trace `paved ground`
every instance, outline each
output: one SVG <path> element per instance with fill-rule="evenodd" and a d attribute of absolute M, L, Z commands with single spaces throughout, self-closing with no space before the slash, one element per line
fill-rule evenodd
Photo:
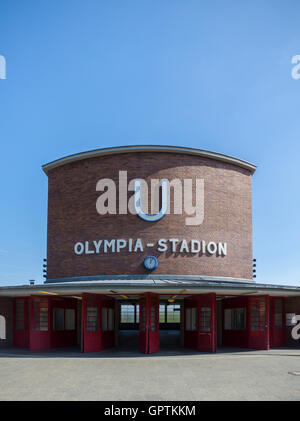
<path fill-rule="evenodd" d="M 108 351 L 84 355 L 75 350 L 65 350 L 35 353 L 24 350 L 0 350 L 0 400 L 148 400 L 300 400 L 300 376 L 289 374 L 289 372 L 300 372 L 300 350 L 279 349 L 268 351 L 221 351 L 216 354 L 194 353 L 186 351 L 167 351 L 150 356 L 129 352 Z"/>

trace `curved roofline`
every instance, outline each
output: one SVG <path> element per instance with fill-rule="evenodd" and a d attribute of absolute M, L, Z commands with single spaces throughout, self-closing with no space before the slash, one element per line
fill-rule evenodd
<path fill-rule="evenodd" d="M 199 156 L 224 162 L 249 170 L 253 174 L 257 167 L 249 162 L 230 156 L 223 154 L 210 151 L 193 148 L 173 146 L 157 145 L 134 145 L 132 146 L 126 146 L 116 147 L 97 149 L 70 155 L 53 161 L 42 166 L 43 171 L 47 174 L 51 170 L 57 167 L 80 160 L 102 156 L 117 154 L 141 152 L 154 152 L 177 153 Z"/>

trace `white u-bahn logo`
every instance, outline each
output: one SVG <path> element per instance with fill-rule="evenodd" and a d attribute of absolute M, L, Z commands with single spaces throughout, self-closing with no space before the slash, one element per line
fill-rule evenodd
<path fill-rule="evenodd" d="M 96 209 L 98 214 L 125 215 L 129 213 L 149 222 L 155 222 L 160 220 L 167 214 L 181 215 L 186 214 L 185 225 L 190 226 L 194 226 L 202 224 L 204 220 L 204 180 L 200 179 L 184 178 L 183 180 L 175 178 L 171 180 L 165 179 L 151 179 L 150 185 L 143 179 L 136 178 L 128 182 L 127 171 L 119 171 L 119 181 L 117 184 L 113 179 L 105 178 L 98 180 L 96 187 L 96 191 L 102 192 L 96 201 Z M 134 193 L 128 197 L 129 191 Z M 170 200 L 171 192 L 172 190 L 172 200 Z M 151 194 L 148 194 L 150 188 Z"/>
<path fill-rule="evenodd" d="M 142 208 L 142 184 L 141 180 L 135 180 L 134 189 L 134 196 L 135 194 L 134 202 L 135 210 L 137 215 L 142 219 L 146 221 L 153 222 L 157 221 L 163 218 L 167 214 L 169 200 L 168 196 L 169 192 L 169 183 L 167 179 L 161 179 L 161 207 L 158 213 L 152 214 L 145 213 Z"/>

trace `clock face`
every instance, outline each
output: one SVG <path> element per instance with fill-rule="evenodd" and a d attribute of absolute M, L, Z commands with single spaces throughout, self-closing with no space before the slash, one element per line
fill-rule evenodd
<path fill-rule="evenodd" d="M 156 269 L 158 265 L 158 261 L 156 257 L 154 256 L 147 256 L 144 260 L 144 264 L 145 268 L 149 270 L 152 270 Z"/>

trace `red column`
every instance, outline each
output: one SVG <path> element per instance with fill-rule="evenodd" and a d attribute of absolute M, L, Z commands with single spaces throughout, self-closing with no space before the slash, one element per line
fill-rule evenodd
<path fill-rule="evenodd" d="M 147 293 L 140 296 L 139 303 L 140 308 L 139 311 L 139 315 L 140 319 L 139 324 L 139 346 L 140 352 L 145 353 L 154 353 L 159 351 L 159 294 Z"/>
<path fill-rule="evenodd" d="M 199 295 L 198 302 L 198 321 L 198 337 L 197 350 L 204 352 L 216 352 L 216 293 L 211 293 L 209 294 L 203 294 Z"/>
<path fill-rule="evenodd" d="M 82 294 L 82 315 L 84 319 L 83 334 L 83 352 L 95 352 L 101 350 L 101 344 L 100 321 L 101 323 L 100 314 L 100 296 L 96 294 Z"/>
<path fill-rule="evenodd" d="M 247 323 L 248 339 L 248 347 L 254 349 L 268 350 L 270 347 L 270 340 L 269 329 L 270 323 L 269 300 L 269 296 L 256 296 L 254 297 L 248 297 Z"/>
<path fill-rule="evenodd" d="M 208 294 L 193 295 L 192 297 L 184 299 L 185 312 L 184 310 L 184 342 L 185 346 L 195 349 L 201 352 L 216 352 L 216 293 L 210 293 Z"/>
<path fill-rule="evenodd" d="M 30 350 L 45 350 L 49 349 L 51 345 L 50 340 L 50 331 L 51 327 L 50 316 L 50 312 L 49 297 L 35 296 L 30 296 L 30 329 L 29 346 Z"/>
<path fill-rule="evenodd" d="M 114 309 L 114 300 L 99 294 L 83 294 L 82 299 L 82 325 L 81 346 L 82 352 L 94 352 L 103 350 L 114 346 L 115 340 L 114 335 L 115 329 L 114 316 L 115 318 Z"/>

